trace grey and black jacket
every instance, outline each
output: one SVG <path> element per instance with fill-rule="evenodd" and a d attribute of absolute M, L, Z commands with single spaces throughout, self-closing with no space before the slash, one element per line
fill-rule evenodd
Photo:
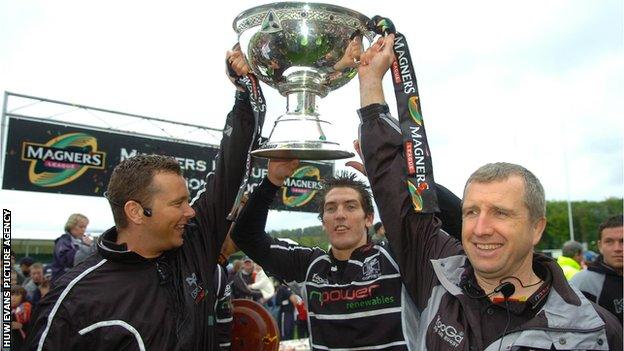
<path fill-rule="evenodd" d="M 594 263 L 591 263 L 586 270 L 583 270 L 574 275 L 569 284 L 579 289 L 587 298 L 603 307 L 617 317 L 621 323 L 623 320 L 623 276 L 604 263 L 602 256 L 599 256 Z"/>
<path fill-rule="evenodd" d="M 416 350 L 523 350 L 622 350 L 622 329 L 614 318 L 602 308 L 591 303 L 578 290 L 571 288 L 554 261 L 534 262 L 550 273 L 551 289 L 537 311 L 529 318 L 506 330 L 500 325 L 489 320 L 489 314 L 481 309 L 482 299 L 467 296 L 462 286 L 462 278 L 470 267 L 467 259 L 458 241 L 440 230 L 440 221 L 432 214 L 419 214 L 414 212 L 406 185 L 406 170 L 398 121 L 391 117 L 387 106 L 375 104 L 361 109 L 360 142 L 366 169 L 391 248 L 395 254 L 406 287 L 415 304 L 417 320 L 403 327 L 416 331 Z M 482 339 L 493 328 L 499 328 L 505 335 L 501 343 L 500 337 L 486 344 Z"/>
<path fill-rule="evenodd" d="M 229 227 L 226 217 L 233 204 L 244 172 L 246 156 L 254 127 L 252 111 L 248 100 L 238 99 L 227 119 L 215 170 L 207 176 L 205 189 L 192 205 L 196 214 L 184 235 L 184 244 L 179 248 L 166 252 L 156 259 L 146 259 L 116 243 L 117 231 L 114 227 L 105 232 L 98 242 L 98 252 L 59 278 L 53 289 L 41 302 L 33 320 L 33 327 L 28 338 L 26 350 L 90 350 L 219 350 L 216 330 L 214 277 L 218 254 Z"/>

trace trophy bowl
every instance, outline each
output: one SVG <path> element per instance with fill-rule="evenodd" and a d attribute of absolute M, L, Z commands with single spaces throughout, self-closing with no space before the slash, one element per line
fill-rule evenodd
<path fill-rule="evenodd" d="M 331 160 L 353 157 L 353 153 L 343 149 L 331 134 L 334 130 L 329 121 L 322 119 L 318 112 L 317 99 L 346 84 L 356 75 L 359 56 L 364 51 L 365 37 L 369 46 L 375 36 L 367 27 L 369 18 L 355 11 L 339 6 L 316 3 L 280 2 L 255 7 L 238 14 L 232 25 L 238 35 L 240 46 L 249 66 L 258 78 L 287 97 L 287 112 L 277 119 L 267 142 L 251 153 L 255 156 L 269 158 L 317 160 Z"/>

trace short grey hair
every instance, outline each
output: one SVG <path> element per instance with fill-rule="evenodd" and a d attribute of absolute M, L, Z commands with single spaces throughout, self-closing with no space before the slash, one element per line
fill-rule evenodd
<path fill-rule="evenodd" d="M 464 188 L 464 197 L 467 187 L 472 183 L 488 183 L 506 180 L 513 176 L 519 176 L 524 182 L 524 202 L 529 211 L 531 221 L 535 222 L 545 216 L 546 210 L 546 203 L 544 190 L 538 178 L 531 172 L 527 169 L 519 165 L 503 162 L 490 163 L 480 167 L 468 179 Z"/>
<path fill-rule="evenodd" d="M 78 224 L 79 221 L 84 221 L 88 222 L 88 218 L 84 215 L 79 213 L 75 213 L 70 215 L 66 223 L 64 228 L 65 232 L 70 232 L 71 229 Z"/>
<path fill-rule="evenodd" d="M 583 251 L 583 247 L 581 243 L 574 241 L 568 241 L 563 244 L 562 251 L 562 256 L 572 258 L 577 255 L 582 253 Z"/>

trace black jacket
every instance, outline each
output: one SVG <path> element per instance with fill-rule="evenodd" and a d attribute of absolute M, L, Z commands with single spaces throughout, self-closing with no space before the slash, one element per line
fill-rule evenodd
<path fill-rule="evenodd" d="M 55 287 L 41 302 L 34 318 L 34 323 L 25 350 L 217 350 L 215 307 L 214 275 L 219 251 L 229 226 L 226 216 L 232 206 L 242 178 L 246 156 L 253 130 L 253 115 L 248 101 L 238 100 L 228 116 L 215 171 L 207 177 L 205 190 L 192 205 L 197 214 L 192 221 L 196 226 L 187 227 L 182 247 L 166 252 L 157 259 L 148 260 L 120 245 L 115 244 L 117 232 L 114 227 L 105 232 L 98 243 L 98 252 L 59 278 Z"/>

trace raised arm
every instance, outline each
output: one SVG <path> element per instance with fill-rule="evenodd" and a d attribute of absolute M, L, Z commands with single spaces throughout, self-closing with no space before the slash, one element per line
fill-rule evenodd
<path fill-rule="evenodd" d="M 430 283 L 434 277 L 429 260 L 459 253 L 461 249 L 459 242 L 439 230 L 440 222 L 433 213 L 415 213 L 407 184 L 407 172 L 403 150 L 403 142 L 398 121 L 392 117 L 386 104 L 382 87 L 382 79 L 394 60 L 393 46 L 394 36 L 390 35 L 371 46 L 362 57 L 362 64 L 359 69 L 361 108 L 359 112 L 361 123 L 359 132 L 361 149 L 365 167 L 389 242 L 400 268 L 405 285 L 419 307 L 425 305 L 430 293 Z"/>
<path fill-rule="evenodd" d="M 285 281 L 303 281 L 309 264 L 313 258 L 322 254 L 321 250 L 296 245 L 292 245 L 271 237 L 265 232 L 265 228 L 269 207 L 281 185 L 287 177 L 292 174 L 297 165 L 297 161 L 282 161 L 270 160 L 268 175 L 254 191 L 237 220 L 231 234 L 234 241 L 238 247 L 254 261 L 260 264 L 266 272 Z"/>
<path fill-rule="evenodd" d="M 200 228 L 201 234 L 208 243 L 206 247 L 215 247 L 220 248 L 229 228 L 230 222 L 226 219 L 233 205 L 246 168 L 245 166 L 248 152 L 255 126 L 254 117 L 248 94 L 237 90 L 234 105 L 227 117 L 219 150 L 216 160 L 216 169 L 206 177 L 206 186 L 193 201 L 193 206 L 197 214 L 195 218 Z M 227 58 L 230 66 L 235 68 L 237 74 L 245 74 L 247 70 L 242 57 L 234 52 L 228 52 Z"/>

